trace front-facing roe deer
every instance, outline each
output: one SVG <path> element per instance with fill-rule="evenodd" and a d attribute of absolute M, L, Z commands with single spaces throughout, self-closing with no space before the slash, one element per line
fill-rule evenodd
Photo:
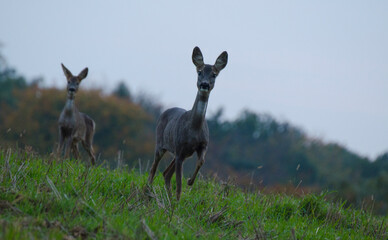
<path fill-rule="evenodd" d="M 211 91 L 214 87 L 216 78 L 222 69 L 227 65 L 228 55 L 225 51 L 218 57 L 214 65 L 204 64 L 202 53 L 198 47 L 195 47 L 192 56 L 192 60 L 196 68 L 198 76 L 197 84 L 198 92 L 192 109 L 188 111 L 180 108 L 171 108 L 162 113 L 157 122 L 156 137 L 156 146 L 154 159 L 148 180 L 148 184 L 152 184 L 158 164 L 166 151 L 168 151 L 174 155 L 174 158 L 163 173 L 166 186 L 169 192 L 171 191 L 170 181 L 173 174 L 176 173 L 176 195 L 178 201 L 181 195 L 182 165 L 184 160 L 196 151 L 198 158 L 196 168 L 193 175 L 188 181 L 188 185 L 192 185 L 194 182 L 199 170 L 205 161 L 205 156 L 209 140 L 209 131 L 205 117 L 209 96 Z"/>
<path fill-rule="evenodd" d="M 65 147 L 65 158 L 69 158 L 70 150 L 72 150 L 74 156 L 77 160 L 79 157 L 78 142 L 81 142 L 84 148 L 87 152 L 93 165 L 95 164 L 95 158 L 92 144 L 95 131 L 95 122 L 87 115 L 85 113 L 79 112 L 74 103 L 75 99 L 75 95 L 78 90 L 80 82 L 88 75 L 88 68 L 86 68 L 80 72 L 78 76 L 74 76 L 62 63 L 62 68 L 67 80 L 67 100 L 65 106 L 60 115 L 58 123 L 59 127 L 59 138 L 58 155 L 60 155 Z"/>

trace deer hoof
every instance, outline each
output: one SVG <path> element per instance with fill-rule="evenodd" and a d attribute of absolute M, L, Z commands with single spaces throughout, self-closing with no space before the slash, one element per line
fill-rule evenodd
<path fill-rule="evenodd" d="M 193 185 L 194 181 L 194 179 L 193 181 L 190 177 L 187 182 L 188 185 L 191 186 Z"/>

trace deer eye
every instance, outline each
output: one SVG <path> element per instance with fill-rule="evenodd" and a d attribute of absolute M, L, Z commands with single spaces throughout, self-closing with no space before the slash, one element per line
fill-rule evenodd
<path fill-rule="evenodd" d="M 201 76 L 202 75 L 202 71 L 198 71 L 198 76 Z"/>
<path fill-rule="evenodd" d="M 215 78 L 217 75 L 218 74 L 212 73 L 212 77 Z"/>

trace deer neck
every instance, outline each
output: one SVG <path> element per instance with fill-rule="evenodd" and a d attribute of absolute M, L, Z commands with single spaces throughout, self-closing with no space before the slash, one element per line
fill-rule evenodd
<path fill-rule="evenodd" d="M 68 97 L 68 98 L 65 105 L 64 109 L 64 113 L 69 116 L 70 116 L 74 115 L 75 111 L 75 106 L 74 101 L 75 101 L 74 97 Z"/>
<path fill-rule="evenodd" d="M 209 96 L 209 92 L 206 93 L 202 92 L 199 90 L 197 94 L 196 99 L 193 106 L 191 113 L 191 123 L 193 128 L 200 128 L 205 120 L 205 118 L 207 107 Z"/>

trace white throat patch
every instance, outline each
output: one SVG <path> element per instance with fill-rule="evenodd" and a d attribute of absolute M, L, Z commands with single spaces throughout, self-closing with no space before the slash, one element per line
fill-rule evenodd
<path fill-rule="evenodd" d="M 65 108 L 67 110 L 72 110 L 73 109 L 74 101 L 73 99 L 69 99 L 66 101 Z"/>
<path fill-rule="evenodd" d="M 197 105 L 197 113 L 203 115 L 206 113 L 207 107 L 208 102 L 199 101 Z"/>

